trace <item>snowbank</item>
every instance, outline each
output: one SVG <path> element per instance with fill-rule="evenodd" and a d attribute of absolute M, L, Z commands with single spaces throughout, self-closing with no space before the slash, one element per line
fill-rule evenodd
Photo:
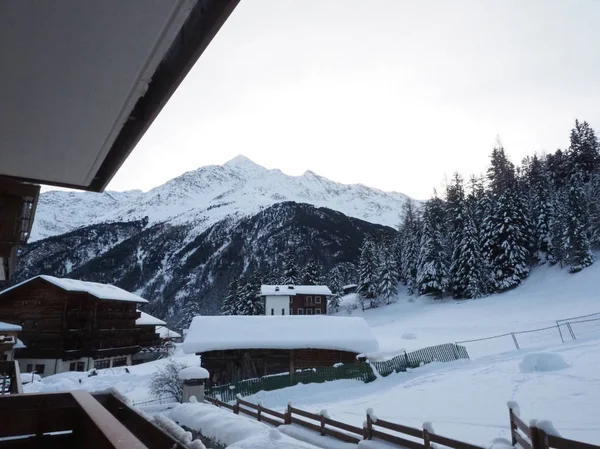
<path fill-rule="evenodd" d="M 566 363 L 564 359 L 560 354 L 541 352 L 539 353 L 532 353 L 525 355 L 519 365 L 519 369 L 521 373 L 546 372 L 559 370 L 569 368 L 570 365 Z"/>
<path fill-rule="evenodd" d="M 171 412 L 171 418 L 180 425 L 198 431 L 205 437 L 225 446 L 229 449 L 273 449 L 277 448 L 286 449 L 314 449 L 315 446 L 298 441 L 283 434 L 277 430 L 263 423 L 248 418 L 242 415 L 233 414 L 230 410 L 223 410 L 209 404 L 197 403 L 187 403 L 176 406 Z"/>
<path fill-rule="evenodd" d="M 179 371 L 178 376 L 180 380 L 208 379 L 210 377 L 209 373 L 206 369 L 199 366 L 189 366 Z"/>
<path fill-rule="evenodd" d="M 298 349 L 302 348 L 339 350 L 360 353 L 377 352 L 379 347 L 376 339 L 364 319 L 351 317 L 313 316 L 196 316 L 192 322 L 183 345 L 184 353 L 198 353 L 216 350 L 241 349 Z"/>
<path fill-rule="evenodd" d="M 139 296 L 112 285 L 93 282 L 76 280 L 45 275 L 39 275 L 11 287 L 0 292 L 0 295 L 12 290 L 39 278 L 56 286 L 66 291 L 85 292 L 99 299 L 110 300 L 124 301 L 140 303 L 147 303 L 148 301 Z"/>

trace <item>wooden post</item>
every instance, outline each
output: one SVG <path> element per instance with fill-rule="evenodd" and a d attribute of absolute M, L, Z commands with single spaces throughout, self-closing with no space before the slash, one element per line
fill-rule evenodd
<path fill-rule="evenodd" d="M 321 436 L 325 436 L 325 416 L 321 415 L 320 418 Z"/>
<path fill-rule="evenodd" d="M 514 421 L 514 415 L 513 411 L 509 406 L 509 416 L 510 428 L 511 442 L 512 446 L 516 446 L 517 442 L 515 435 L 517 428 L 516 424 Z"/>
<path fill-rule="evenodd" d="M 239 414 L 240 406 L 239 402 L 239 398 L 236 398 L 236 402 L 233 410 L 234 414 Z"/>
<path fill-rule="evenodd" d="M 285 424 L 292 424 L 292 408 L 291 404 L 288 403 L 287 410 L 285 414 Z"/>
<path fill-rule="evenodd" d="M 373 423 L 371 418 L 369 414 L 367 412 L 367 438 L 368 440 L 372 440 L 373 436 L 372 429 L 373 431 Z"/>
<path fill-rule="evenodd" d="M 258 421 L 261 421 L 261 404 L 259 403 L 257 407 L 257 417 Z"/>
<path fill-rule="evenodd" d="M 539 446 L 540 449 L 550 449 L 548 444 L 547 435 L 545 431 L 539 428 L 535 428 L 537 432 L 537 439 Z M 533 433 L 533 429 L 531 429 Z"/>
<path fill-rule="evenodd" d="M 427 429 L 423 429 L 423 433 L 424 447 L 426 449 L 431 449 L 431 444 L 428 430 Z"/>
<path fill-rule="evenodd" d="M 529 429 L 530 437 L 532 444 L 532 449 L 543 449 L 544 447 L 540 438 L 540 429 L 536 428 L 538 427 L 530 427 Z"/>

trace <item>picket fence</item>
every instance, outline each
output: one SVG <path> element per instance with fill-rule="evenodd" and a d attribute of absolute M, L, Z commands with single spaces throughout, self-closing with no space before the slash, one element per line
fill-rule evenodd
<path fill-rule="evenodd" d="M 367 383 L 377 379 L 373 369 L 380 375 L 385 377 L 394 372 L 401 372 L 411 368 L 415 368 L 435 361 L 440 362 L 446 362 L 470 358 L 465 347 L 453 344 L 444 344 L 409 352 L 404 352 L 386 361 L 375 361 L 359 362 L 351 364 L 338 364 L 334 366 L 299 370 L 293 373 L 284 373 L 239 381 L 207 388 L 206 394 L 225 402 L 235 401 L 237 395 L 248 396 L 261 391 L 271 391 L 303 383 L 322 383 L 328 381 L 347 379 L 359 380 Z"/>

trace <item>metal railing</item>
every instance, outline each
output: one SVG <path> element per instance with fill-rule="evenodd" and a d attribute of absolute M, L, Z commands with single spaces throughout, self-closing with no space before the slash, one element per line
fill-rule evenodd
<path fill-rule="evenodd" d="M 473 358 L 513 350 L 541 348 L 553 343 L 559 344 L 574 341 L 600 337 L 600 313 L 594 313 L 580 316 L 556 320 L 554 325 L 540 328 L 512 332 L 456 342 L 458 344 L 467 346 L 469 353 Z"/>

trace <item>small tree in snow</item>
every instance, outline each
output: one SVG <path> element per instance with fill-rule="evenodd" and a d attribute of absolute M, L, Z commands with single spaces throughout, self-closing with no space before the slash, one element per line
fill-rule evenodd
<path fill-rule="evenodd" d="M 183 398 L 183 381 L 179 379 L 179 372 L 188 366 L 185 364 L 179 363 L 171 359 L 166 365 L 158 369 L 151 379 L 149 386 L 150 393 L 154 396 L 159 397 L 170 396 L 174 397 L 177 401 L 181 402 Z"/>

